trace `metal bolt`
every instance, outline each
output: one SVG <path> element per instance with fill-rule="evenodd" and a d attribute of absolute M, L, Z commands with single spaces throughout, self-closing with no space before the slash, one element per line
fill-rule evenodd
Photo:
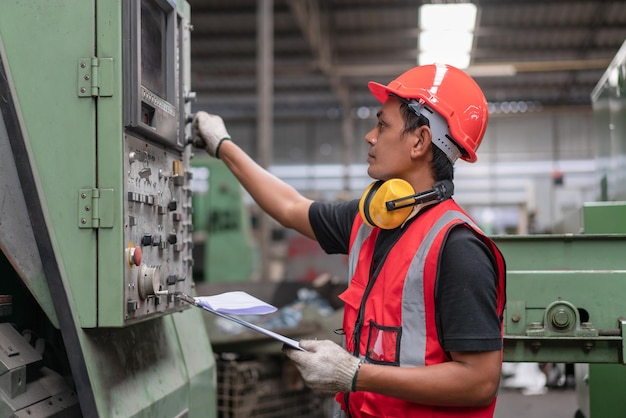
<path fill-rule="evenodd" d="M 520 315 L 516 313 L 517 314 L 513 314 L 511 318 L 512 322 L 516 322 L 515 323 L 519 322 L 521 318 Z"/>
<path fill-rule="evenodd" d="M 85 211 L 90 211 L 90 206 L 86 205 L 88 206 L 85 206 Z"/>
<path fill-rule="evenodd" d="M 81 218 L 81 224 L 86 224 L 86 222 L 87 222 L 85 218 Z"/>
<path fill-rule="evenodd" d="M 85 194 L 87 193 L 81 193 L 81 198 L 84 199 L 85 199 L 87 195 Z"/>
<path fill-rule="evenodd" d="M 566 310 L 561 308 L 562 309 L 558 309 L 558 311 L 554 313 L 553 320 L 553 325 L 558 328 L 565 328 L 569 326 L 570 324 L 570 318 L 567 311 Z"/>
<path fill-rule="evenodd" d="M 89 74 L 85 74 L 84 79 L 86 80 L 90 80 L 90 75 Z"/>
<path fill-rule="evenodd" d="M 81 68 L 85 68 L 86 67 L 86 63 L 85 62 L 81 62 L 80 65 Z"/>
<path fill-rule="evenodd" d="M 85 93 L 86 92 L 86 88 L 85 87 L 81 87 L 80 90 L 81 93 Z"/>

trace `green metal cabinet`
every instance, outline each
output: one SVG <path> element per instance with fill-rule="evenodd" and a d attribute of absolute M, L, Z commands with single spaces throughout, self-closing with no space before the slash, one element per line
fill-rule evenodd
<path fill-rule="evenodd" d="M 58 356 L 33 356 L 27 371 L 0 355 L 0 380 L 11 385 L 0 385 L 0 413 L 37 415 L 38 408 L 54 408 L 56 388 L 71 386 L 83 416 L 122 417 L 216 416 L 216 373 L 213 353 L 200 311 L 177 299 L 177 292 L 193 293 L 192 266 L 190 165 L 191 151 L 186 144 L 190 106 L 190 5 L 184 1 L 156 0 L 71 0 L 25 1 L 12 0 L 0 2 L 0 204 L 1 294 L 6 311 L 0 311 L 0 322 L 11 323 L 24 333 L 30 325 L 49 338 L 47 350 L 58 350 Z M 23 337 L 3 326 L 0 344 L 4 347 Z M 43 369 L 59 375 L 54 384 L 43 384 Z M 147 71 L 141 63 L 149 61 L 157 70 Z M 32 352 L 26 346 L 18 355 Z"/>

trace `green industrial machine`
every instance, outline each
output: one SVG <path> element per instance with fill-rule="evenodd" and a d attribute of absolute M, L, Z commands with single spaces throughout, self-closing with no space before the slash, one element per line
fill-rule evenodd
<path fill-rule="evenodd" d="M 499 237 L 494 238 L 507 260 L 507 301 L 505 315 L 504 360 L 511 362 L 540 362 L 575 363 L 586 367 L 579 369 L 585 376 L 577 376 L 578 417 L 626 417 L 626 404 L 622 398 L 626 387 L 626 305 L 623 300 L 626 293 L 626 147 L 626 41 L 591 95 L 594 113 L 598 175 L 598 201 L 585 204 L 581 210 L 581 225 L 583 233 L 570 234 Z"/>
<path fill-rule="evenodd" d="M 626 203 L 588 203 L 583 209 L 584 234 L 546 235 L 494 237 L 507 262 L 507 301 L 504 319 L 504 360 L 510 362 L 575 363 L 585 367 L 577 368 L 577 392 L 579 408 L 577 418 L 626 416 L 626 405 L 623 401 L 623 391 L 626 386 L 626 344 L 623 337 L 626 333 L 626 306 L 623 301 L 626 290 L 626 231 L 616 228 L 626 216 Z"/>
<path fill-rule="evenodd" d="M 259 263 L 255 263 L 255 257 L 248 255 L 257 254 L 254 250 L 250 215 L 245 208 L 243 197 L 243 190 L 237 179 L 222 161 L 205 155 L 193 159 L 191 170 L 193 176 L 191 187 L 193 192 L 194 260 L 194 277 L 196 282 L 218 283 L 229 282 L 249 282 L 255 269 Z"/>
<path fill-rule="evenodd" d="M 622 338 L 626 323 L 626 309 L 622 302 L 626 287 L 626 235 L 596 235 L 578 234 L 574 235 L 548 235 L 497 237 L 496 241 L 507 261 L 507 301 L 504 320 L 505 328 L 505 361 L 559 362 L 568 363 L 623 363 L 625 347 Z"/>
<path fill-rule="evenodd" d="M 216 415 L 215 361 L 201 314 L 177 298 L 178 292 L 193 293 L 191 151 L 188 144 L 191 93 L 190 86 L 190 5 L 182 0 L 69 0 L 29 1 L 8 0 L 0 2 L 0 277 L 0 416 L 171 417 L 212 417 Z"/>

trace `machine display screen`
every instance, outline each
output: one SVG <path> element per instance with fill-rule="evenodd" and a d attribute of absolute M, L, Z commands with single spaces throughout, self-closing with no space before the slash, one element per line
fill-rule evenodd
<path fill-rule="evenodd" d="M 166 68 L 164 60 L 166 25 L 166 15 L 162 9 L 152 0 L 141 0 L 141 84 L 162 98 L 166 98 L 165 93 L 165 72 Z"/>
<path fill-rule="evenodd" d="M 164 143 L 178 147 L 183 147 L 184 139 L 184 125 L 181 125 L 182 116 L 180 110 L 183 105 L 180 87 L 180 58 L 182 53 L 179 23 L 181 18 L 174 0 L 123 0 L 122 4 L 124 37 L 125 37 L 123 56 L 124 72 L 124 88 L 126 92 L 124 100 L 124 122 L 126 127 L 145 136 Z"/>

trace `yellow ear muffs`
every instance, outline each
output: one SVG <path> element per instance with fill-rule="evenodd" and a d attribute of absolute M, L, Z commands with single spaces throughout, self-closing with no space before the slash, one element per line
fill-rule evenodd
<path fill-rule="evenodd" d="M 378 227 L 382 229 L 393 229 L 399 227 L 409 216 L 413 210 L 413 206 L 409 206 L 390 211 L 387 209 L 386 202 L 407 196 L 414 195 L 415 191 L 407 181 L 400 179 L 393 179 L 385 181 L 380 180 L 370 184 L 361 197 L 359 204 L 359 211 L 365 223 L 372 227 Z"/>

